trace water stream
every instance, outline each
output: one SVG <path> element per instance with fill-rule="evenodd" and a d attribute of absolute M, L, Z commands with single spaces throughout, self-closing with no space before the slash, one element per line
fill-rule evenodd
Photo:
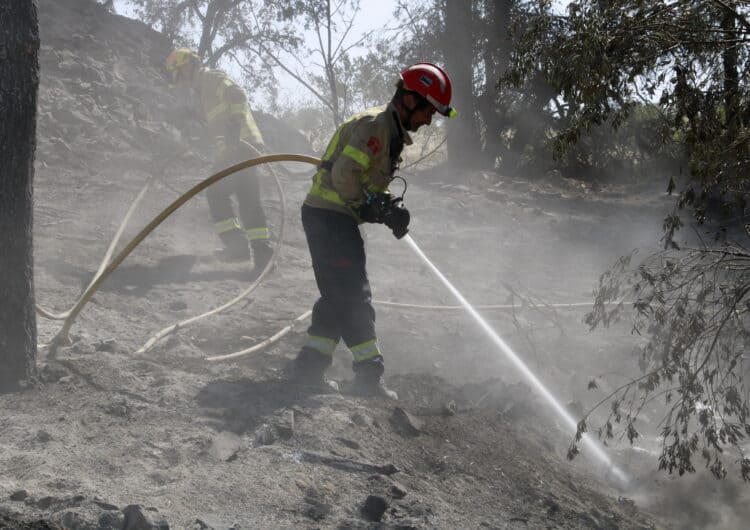
<path fill-rule="evenodd" d="M 506 357 L 515 365 L 524 377 L 544 398 L 554 410 L 572 430 L 574 434 L 577 429 L 577 422 L 552 393 L 536 376 L 524 362 L 497 333 L 429 259 L 408 234 L 403 238 L 416 253 L 449 290 Z M 621 481 L 623 486 L 627 484 L 629 479 L 625 473 L 615 465 L 599 443 L 587 434 L 583 434 L 581 442 L 598 460 L 606 466 L 608 472 Z"/>

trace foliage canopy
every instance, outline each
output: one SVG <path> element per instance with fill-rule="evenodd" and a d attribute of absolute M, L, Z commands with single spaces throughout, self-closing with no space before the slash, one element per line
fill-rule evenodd
<path fill-rule="evenodd" d="M 639 434 L 634 423 L 645 406 L 660 397 L 666 405 L 666 415 L 661 425 L 663 440 L 660 468 L 681 473 L 694 471 L 694 457 L 699 454 L 716 478 L 727 474 L 727 449 L 734 448 L 742 477 L 750 481 L 750 460 L 743 451 L 743 441 L 750 436 L 747 351 L 750 328 L 750 252 L 744 247 L 747 192 L 750 185 L 750 46 L 750 28 L 748 3 L 729 0 L 696 1 L 586 0 L 569 3 L 566 16 L 553 13 L 548 2 L 538 2 L 538 12 L 520 32 L 512 68 L 503 82 L 517 85 L 540 73 L 565 103 L 568 123 L 554 138 L 556 153 L 561 154 L 602 123 L 620 128 L 634 111 L 646 105 L 656 105 L 662 118 L 658 133 L 663 144 L 680 148 L 686 167 L 685 175 L 671 174 L 669 192 L 680 187 L 675 210 L 664 222 L 664 250 L 634 266 L 629 255 L 602 276 L 596 294 L 596 306 L 586 319 L 590 327 L 607 326 L 622 316 L 624 300 L 632 300 L 636 315 L 632 330 L 647 337 L 638 359 L 645 375 L 620 387 L 604 400 L 612 409 L 598 434 L 614 437 L 613 424 L 623 424 L 623 432 L 632 442 Z M 684 248 L 675 241 L 676 233 L 684 222 L 679 210 L 688 207 L 698 222 L 718 233 L 718 239 Z M 588 427 L 583 420 L 578 435 Z"/>

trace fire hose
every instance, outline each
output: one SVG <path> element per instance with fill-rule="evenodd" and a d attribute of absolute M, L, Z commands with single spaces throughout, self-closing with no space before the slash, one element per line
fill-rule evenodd
<path fill-rule="evenodd" d="M 151 186 L 154 180 L 153 178 L 149 178 L 129 208 L 115 235 L 109 245 L 101 262 L 99 267 L 73 307 L 78 303 L 83 295 L 94 283 L 104 271 L 129 220 L 136 208 Z M 42 317 L 52 320 L 65 320 L 71 315 L 72 308 L 59 313 L 55 313 L 37 304 L 36 311 Z"/>
<path fill-rule="evenodd" d="M 52 355 L 57 345 L 70 344 L 69 331 L 76 318 L 93 295 L 106 279 L 135 248 L 160 224 L 186 202 L 197 194 L 216 182 L 238 171 L 261 164 L 278 161 L 297 161 L 318 165 L 320 160 L 306 155 L 284 154 L 262 156 L 236 164 L 217 173 L 197 184 L 173 202 L 142 229 L 110 263 L 93 280 L 74 306 L 69 311 L 62 328 L 54 340 L 49 350 Z M 427 257 L 408 234 L 404 239 L 457 299 L 463 308 L 476 320 L 480 327 L 495 343 L 504 355 L 512 362 L 571 428 L 576 429 L 577 425 L 575 420 L 548 389 L 529 368 L 526 364 L 477 312 L 478 307 L 473 307 Z M 232 354 L 209 357 L 205 360 L 217 361 L 235 358 L 266 346 L 292 329 L 295 322 L 303 320 L 312 312 L 308 311 L 270 338 L 251 348 Z M 600 446 L 589 436 L 583 435 L 583 442 L 589 446 L 597 457 L 620 479 L 627 483 L 628 476 L 616 466 Z M 269 271 L 273 264 L 271 260 L 254 284 L 259 283 L 265 273 Z M 563 306 L 576 306 L 579 304 L 559 304 Z M 557 304 L 543 304 L 550 308 Z M 274 256 L 280 246 L 275 249 Z"/>
<path fill-rule="evenodd" d="M 218 181 L 236 172 L 255 166 L 272 162 L 305 162 L 315 165 L 319 164 L 319 159 L 305 155 L 291 154 L 276 154 L 262 156 L 233 165 L 218 172 L 197 184 L 175 200 L 142 229 L 112 260 L 87 288 L 76 303 L 68 312 L 62 327 L 53 340 L 51 346 L 52 354 L 58 345 L 67 345 L 71 344 L 69 332 L 77 317 L 88 302 L 105 281 L 124 260 L 146 237 L 169 216 L 194 196 Z M 255 287 L 273 266 L 273 257 L 264 270 L 247 291 Z M 226 304 L 214 311 L 225 309 Z"/>
<path fill-rule="evenodd" d="M 299 162 L 318 165 L 320 160 L 311 156 L 295 154 L 275 154 L 262 156 L 239 163 L 218 172 L 197 184 L 175 200 L 140 231 L 111 262 L 107 264 L 120 237 L 124 228 L 136 207 L 154 180 L 149 179 L 133 202 L 106 253 L 98 270 L 73 307 L 63 313 L 54 313 L 37 305 L 37 312 L 48 319 L 65 320 L 63 326 L 51 343 L 51 354 L 60 345 L 70 345 L 69 332 L 77 317 L 94 294 L 132 251 L 159 225 L 186 202 L 209 186 L 234 173 L 254 166 L 274 162 Z M 151 337 L 136 353 L 143 353 L 152 348 L 158 340 L 201 319 L 225 310 L 243 299 L 258 286 L 275 264 L 283 236 L 285 203 L 285 197 L 278 177 L 274 172 L 274 179 L 281 198 L 282 208 L 282 219 L 279 232 L 279 241 L 269 262 L 259 276 L 249 286 L 233 299 L 209 311 L 178 322 L 162 329 Z M 218 361 L 236 358 L 262 349 L 279 340 L 293 329 L 298 324 L 310 316 L 310 311 L 307 311 L 269 338 L 249 348 L 233 353 L 208 357 L 208 361 Z M 517 309 L 523 307 L 544 307 L 555 308 L 590 307 L 590 303 L 565 303 L 563 304 L 530 304 L 520 305 L 510 304 L 477 306 L 483 310 L 496 310 Z M 455 306 L 412 304 L 375 300 L 375 304 L 407 309 L 446 311 L 459 311 L 463 307 Z"/>

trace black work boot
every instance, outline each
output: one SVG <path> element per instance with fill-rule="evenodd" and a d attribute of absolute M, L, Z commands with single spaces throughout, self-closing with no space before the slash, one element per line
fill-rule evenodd
<path fill-rule="evenodd" d="M 386 386 L 383 377 L 384 367 L 383 358 L 379 356 L 371 360 L 353 363 L 353 368 L 355 375 L 352 391 L 353 394 L 364 397 L 378 397 L 393 400 L 398 400 L 398 394 Z"/>
<path fill-rule="evenodd" d="M 252 250 L 254 265 L 254 273 L 260 274 L 265 268 L 273 256 L 273 248 L 268 240 L 254 240 L 250 242 Z"/>
<path fill-rule="evenodd" d="M 248 247 L 247 241 L 243 234 L 238 231 L 234 230 L 219 235 L 224 247 L 216 253 L 218 258 L 223 261 L 232 262 L 246 262 L 250 260 L 250 251 Z"/>
<path fill-rule="evenodd" d="M 295 359 L 289 363 L 285 369 L 285 375 L 288 381 L 293 384 L 311 388 L 322 393 L 338 392 L 339 388 L 337 382 L 325 378 L 325 372 L 332 362 L 332 357 L 323 354 L 311 348 L 303 347 L 300 351 Z"/>

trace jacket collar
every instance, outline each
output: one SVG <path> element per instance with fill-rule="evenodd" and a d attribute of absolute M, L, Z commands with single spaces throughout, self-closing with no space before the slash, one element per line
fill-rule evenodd
<path fill-rule="evenodd" d="M 391 102 L 386 105 L 386 112 L 391 126 L 392 132 L 400 137 L 405 145 L 412 145 L 413 141 L 411 137 L 404 127 L 401 121 L 397 110 L 394 104 Z"/>

